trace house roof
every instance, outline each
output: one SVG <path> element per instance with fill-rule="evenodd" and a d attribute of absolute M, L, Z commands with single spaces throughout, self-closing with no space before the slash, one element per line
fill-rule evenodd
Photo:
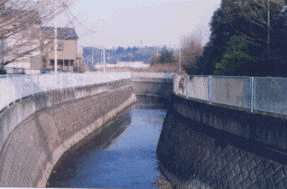
<path fill-rule="evenodd" d="M 57 39 L 68 40 L 72 40 L 80 38 L 78 37 L 74 28 L 67 28 L 57 27 Z M 42 32 L 43 36 L 43 37 L 50 38 L 54 38 L 54 27 L 42 26 L 44 27 L 41 27 Z"/>

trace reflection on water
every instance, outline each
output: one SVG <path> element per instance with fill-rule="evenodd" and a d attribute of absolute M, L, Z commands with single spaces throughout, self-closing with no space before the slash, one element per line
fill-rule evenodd
<path fill-rule="evenodd" d="M 50 177 L 48 187 L 82 187 L 105 188 L 155 188 L 154 181 L 160 174 L 157 168 L 156 152 L 156 148 L 166 112 L 166 110 L 160 109 L 137 109 L 133 108 L 122 113 L 118 118 L 113 120 L 110 124 L 106 125 L 104 130 L 100 134 L 95 136 L 85 144 L 72 152 L 65 158 L 61 162 L 57 167 L 54 174 Z"/>

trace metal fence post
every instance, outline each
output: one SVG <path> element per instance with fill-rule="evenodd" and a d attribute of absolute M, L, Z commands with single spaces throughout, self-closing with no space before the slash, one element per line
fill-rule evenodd
<path fill-rule="evenodd" d="M 178 75 L 176 73 L 173 80 L 173 85 L 174 89 L 173 90 L 176 95 L 178 94 L 177 91 L 177 79 Z"/>
<path fill-rule="evenodd" d="M 17 94 L 18 91 L 17 90 L 17 78 L 16 80 L 13 74 L 12 75 L 12 82 L 10 83 L 13 83 L 15 88 L 14 94 L 13 97 L 13 104 L 17 103 L 16 102 Z"/>
<path fill-rule="evenodd" d="M 187 85 L 189 76 L 187 74 L 185 77 L 185 87 L 184 85 L 185 90 L 184 93 L 185 91 L 185 95 L 188 99 Z"/>
<path fill-rule="evenodd" d="M 0 104 L 0 110 L 3 110 L 1 109 L 5 107 L 3 107 L 4 103 L 4 95 L 3 88 L 4 90 L 3 84 L 3 80 L 0 80 L 0 90 L 1 92 L 0 97 L 1 97 L 0 101 L 1 99 Z"/>
<path fill-rule="evenodd" d="M 177 79 L 178 75 L 176 73 L 173 80 L 173 90 L 176 95 L 178 95 L 177 92 L 177 86 L 178 88 L 177 83 Z"/>
<path fill-rule="evenodd" d="M 179 87 L 180 75 L 177 75 L 176 80 L 176 93 L 178 96 L 179 92 Z"/>
<path fill-rule="evenodd" d="M 212 76 L 208 76 L 208 101 L 211 102 L 212 100 Z"/>
<path fill-rule="evenodd" d="M 22 101 L 22 83 L 23 79 L 21 79 L 20 82 L 19 90 L 20 92 L 20 101 Z M 23 77 L 24 77 L 24 76 L 23 75 Z"/>
<path fill-rule="evenodd" d="M 74 92 L 75 86 L 75 76 L 73 72 L 72 75 L 72 88 Z"/>
<path fill-rule="evenodd" d="M 253 112 L 254 112 L 254 77 L 251 77 L 251 94 L 250 107 L 250 111 Z"/>
<path fill-rule="evenodd" d="M 8 94 L 5 95 L 8 97 L 8 103 L 7 108 L 11 107 L 10 106 L 10 100 L 8 96 L 9 96 L 11 89 L 10 88 L 12 87 L 8 86 L 7 85 L 8 89 Z M 7 74 L 6 80 L 9 84 L 9 77 L 7 72 L 6 76 Z"/>

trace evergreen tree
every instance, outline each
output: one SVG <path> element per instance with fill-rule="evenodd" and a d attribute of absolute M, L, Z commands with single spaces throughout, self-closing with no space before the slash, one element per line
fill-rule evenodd
<path fill-rule="evenodd" d="M 240 68 L 245 67 L 244 65 L 251 64 L 256 60 L 256 58 L 248 54 L 248 43 L 238 36 L 233 36 L 229 38 L 227 49 L 222 58 L 221 61 L 216 64 L 214 73 L 217 74 L 232 75 L 230 74 L 240 75 Z"/>
<path fill-rule="evenodd" d="M 211 28 L 211 33 L 209 42 L 206 44 L 203 50 L 203 55 L 200 59 L 197 70 L 197 74 L 211 74 L 213 73 L 215 68 L 215 64 L 221 60 L 225 51 L 226 47 L 226 42 L 228 38 L 232 35 L 232 28 L 226 23 L 224 10 L 221 6 L 219 9 L 215 11 L 210 24 Z"/>
<path fill-rule="evenodd" d="M 200 63 L 197 70 L 197 74 L 219 74 L 242 75 L 258 75 L 262 76 L 269 75 L 274 75 L 281 76 L 285 74 L 281 71 L 286 69 L 287 47 L 287 41 L 286 12 L 283 8 L 285 3 L 283 0 L 270 0 L 269 5 L 267 0 L 263 0 L 259 1 L 255 0 L 223 0 L 220 8 L 213 15 L 211 23 L 211 36 L 209 41 L 204 48 L 203 55 L 200 59 Z M 268 22 L 268 10 L 270 10 L 270 22 Z"/>
<path fill-rule="evenodd" d="M 167 46 L 164 46 L 161 51 L 160 54 L 160 55 L 157 60 L 157 62 L 162 63 L 160 64 L 167 63 L 174 63 L 175 60 L 174 59 L 173 52 L 171 51 L 167 51 L 169 50 L 165 47 Z"/>

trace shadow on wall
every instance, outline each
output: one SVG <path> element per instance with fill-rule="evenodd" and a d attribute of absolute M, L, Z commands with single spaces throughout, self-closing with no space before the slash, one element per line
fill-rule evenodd
<path fill-rule="evenodd" d="M 72 149 L 66 152 L 57 163 L 52 172 L 48 180 L 46 187 L 54 187 L 59 186 L 58 182 L 60 183 L 69 178 L 73 178 L 76 175 L 74 167 L 76 166 L 74 161 L 74 158 L 82 156 L 89 153 L 91 150 L 100 149 L 104 149 L 110 146 L 111 142 L 114 140 L 124 132 L 126 128 L 131 122 L 131 112 L 127 109 L 122 112 L 114 119 L 108 123 L 99 128 L 81 142 L 72 147 Z M 67 175 L 66 169 L 69 168 L 70 170 Z"/>

